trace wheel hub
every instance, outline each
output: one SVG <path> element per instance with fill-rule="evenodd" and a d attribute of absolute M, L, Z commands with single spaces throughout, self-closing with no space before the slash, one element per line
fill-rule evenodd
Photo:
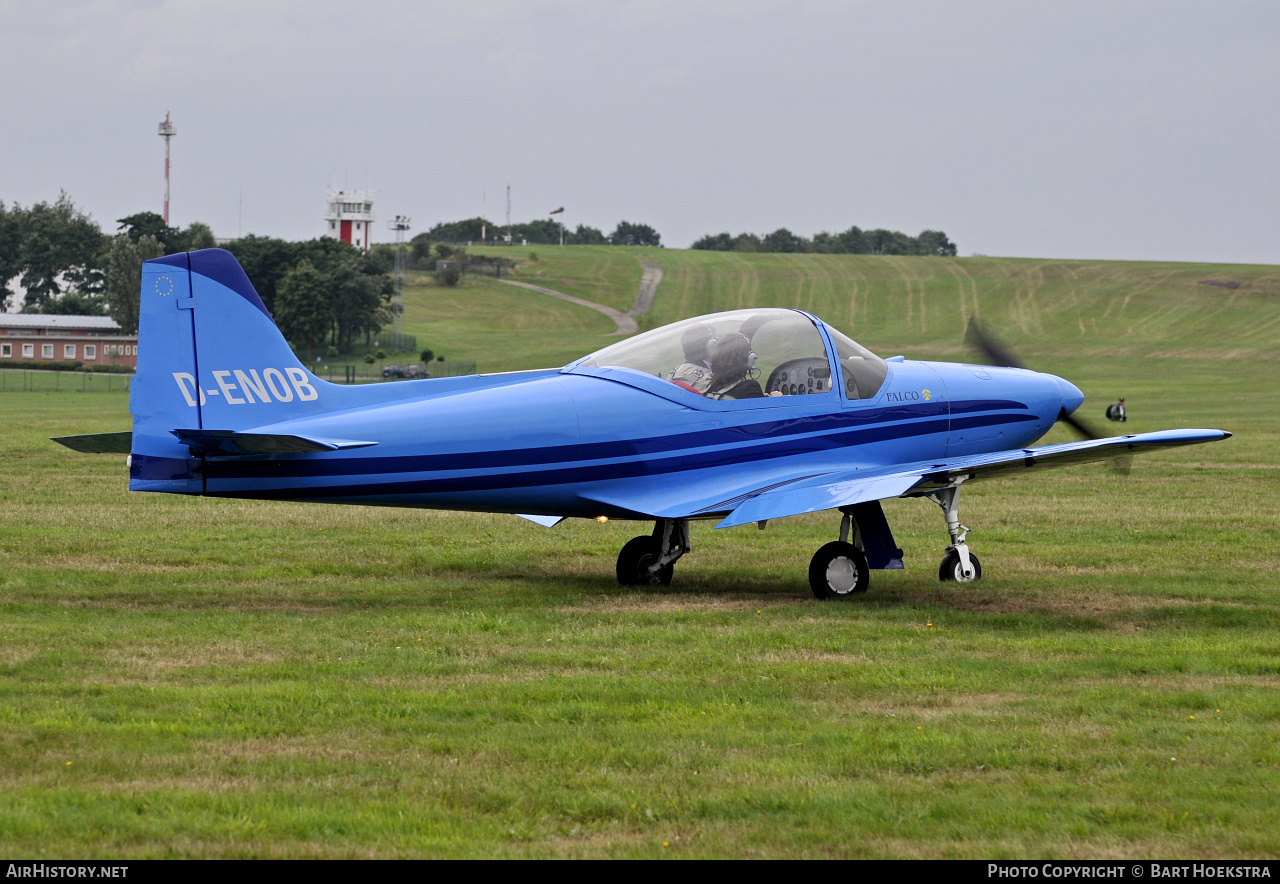
<path fill-rule="evenodd" d="M 834 559 L 830 562 L 826 570 L 826 576 L 827 584 L 833 592 L 842 595 L 848 594 L 856 588 L 858 581 L 858 572 L 853 562 L 849 558 L 841 556 Z"/>

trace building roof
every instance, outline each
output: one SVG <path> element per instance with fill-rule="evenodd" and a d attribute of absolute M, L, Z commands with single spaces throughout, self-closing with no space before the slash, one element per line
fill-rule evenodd
<path fill-rule="evenodd" d="M 57 329 L 78 329 L 108 331 L 121 331 L 120 326 L 112 318 L 105 316 L 90 316 L 43 314 L 0 314 L 0 328 L 15 328 L 36 329 L 40 328 Z"/>

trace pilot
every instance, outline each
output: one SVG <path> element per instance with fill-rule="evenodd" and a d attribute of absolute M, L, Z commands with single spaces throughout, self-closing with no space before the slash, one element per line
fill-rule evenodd
<path fill-rule="evenodd" d="M 711 382 L 707 398 L 725 400 L 760 398 L 765 394 L 758 382 L 747 377 L 748 371 L 752 366 L 752 349 L 749 339 L 740 333 L 732 333 L 719 342 L 711 359 Z"/>
<path fill-rule="evenodd" d="M 705 395 L 711 383 L 711 354 L 715 351 L 716 339 L 714 331 L 708 324 L 697 323 L 685 331 L 681 339 L 685 361 L 673 369 L 669 376 L 668 380 Z"/>

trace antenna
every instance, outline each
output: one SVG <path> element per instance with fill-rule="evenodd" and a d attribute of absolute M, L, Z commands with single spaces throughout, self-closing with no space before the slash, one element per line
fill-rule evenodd
<path fill-rule="evenodd" d="M 510 186 L 509 183 L 506 188 L 506 211 L 507 233 L 506 237 L 508 246 L 514 246 L 512 235 Z"/>
<path fill-rule="evenodd" d="M 392 305 L 393 325 L 398 347 L 402 346 L 403 320 L 404 234 L 411 228 L 411 217 L 398 215 L 388 222 L 389 228 L 395 232 L 394 284 Z"/>
<path fill-rule="evenodd" d="M 481 226 L 481 242 L 482 248 L 486 243 L 486 221 L 485 217 L 486 211 L 485 205 L 487 200 L 487 192 L 482 192 L 482 203 Z"/>
<path fill-rule="evenodd" d="M 165 120 L 158 125 L 158 134 L 164 138 L 165 149 L 163 217 L 164 223 L 168 226 L 170 214 L 170 139 L 176 135 L 176 130 L 170 122 L 170 114 L 167 110 Z"/>

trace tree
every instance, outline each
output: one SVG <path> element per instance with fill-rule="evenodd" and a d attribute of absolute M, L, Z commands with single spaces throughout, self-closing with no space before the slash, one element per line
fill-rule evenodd
<path fill-rule="evenodd" d="M 391 290 L 390 278 L 380 266 L 364 260 L 353 248 L 352 254 L 344 255 L 325 271 L 336 346 L 342 352 L 350 352 L 355 336 L 374 333 L 391 320 L 388 307 Z"/>
<path fill-rule="evenodd" d="M 733 252 L 757 252 L 762 251 L 762 240 L 757 236 L 750 233 L 741 233 L 734 240 L 732 248 Z"/>
<path fill-rule="evenodd" d="M 22 268 L 21 284 L 26 291 L 26 304 L 39 311 L 45 302 L 60 295 L 65 287 L 90 295 L 100 294 L 105 281 L 103 267 L 106 261 L 106 241 L 95 221 L 77 208 L 66 193 L 62 192 L 54 204 L 36 203 L 23 214 L 19 258 Z"/>
<path fill-rule="evenodd" d="M 91 316 L 100 316 L 106 314 L 105 299 L 99 296 L 90 296 L 77 291 L 70 291 L 58 297 L 47 300 L 38 312 L 44 314 Z M 27 313 L 37 312 L 31 305 L 26 305 L 22 312 Z"/>
<path fill-rule="evenodd" d="M 481 239 L 482 219 L 477 217 L 449 223 L 443 222 L 438 224 L 433 228 L 420 236 L 426 236 L 429 240 L 456 243 L 474 242 L 478 243 Z M 498 239 L 497 232 L 494 224 L 488 223 L 487 239 L 493 241 Z"/>
<path fill-rule="evenodd" d="M 582 245 L 602 245 L 607 244 L 607 240 L 601 230 L 580 224 L 574 231 L 566 233 L 565 244 Z"/>
<path fill-rule="evenodd" d="M 733 247 L 733 237 L 728 231 L 715 235 L 706 235 L 692 244 L 692 249 L 700 250 L 730 251 Z"/>
<path fill-rule="evenodd" d="M 834 236 L 834 252 L 842 254 L 864 254 L 870 251 L 862 230 L 855 225 L 846 230 Z"/>
<path fill-rule="evenodd" d="M 13 294 L 8 283 L 22 271 L 21 255 L 22 236 L 21 229 L 23 220 L 21 208 L 15 203 L 12 210 L 6 208 L 4 202 L 0 199 L 0 313 L 8 310 L 10 298 Z"/>
<path fill-rule="evenodd" d="M 429 363 L 433 360 L 435 355 L 433 350 L 429 349 L 425 349 L 420 353 L 421 362 L 425 364 Z"/>
<path fill-rule="evenodd" d="M 144 261 L 159 257 L 164 254 L 163 246 L 149 234 L 142 235 L 135 244 L 126 233 L 112 238 L 107 265 L 105 298 L 107 311 L 126 334 L 135 334 L 138 329 L 140 305 L 141 277 L 141 266 Z"/>
<path fill-rule="evenodd" d="M 210 226 L 201 222 L 192 222 L 181 235 L 181 250 L 190 251 L 212 248 L 216 247 L 216 241 Z"/>
<path fill-rule="evenodd" d="M 432 242 L 428 233 L 420 233 L 412 238 L 408 244 L 407 264 L 411 267 L 417 269 L 426 269 L 431 260 Z"/>
<path fill-rule="evenodd" d="M 635 224 L 625 221 L 620 221 L 614 231 L 610 236 L 610 241 L 616 245 L 625 245 L 648 246 L 656 247 L 660 246 L 660 236 L 654 228 L 644 224 Z"/>
<path fill-rule="evenodd" d="M 135 244 L 144 236 L 152 236 L 169 254 L 171 246 L 176 244 L 182 235 L 178 229 L 168 226 L 161 215 L 154 212 L 144 211 L 117 220 L 119 233 L 127 236 Z"/>
<path fill-rule="evenodd" d="M 794 234 L 784 227 L 779 229 L 765 236 L 761 243 L 761 251 L 772 252 L 796 253 L 809 251 L 809 244 L 807 240 Z"/>
<path fill-rule="evenodd" d="M 944 232 L 932 230 L 923 230 L 916 239 L 919 255 L 953 256 L 957 255 L 957 246 L 951 242 Z"/>
<path fill-rule="evenodd" d="M 274 317 L 281 331 L 287 339 L 307 349 L 308 359 L 312 354 L 314 347 L 324 341 L 332 326 L 333 318 L 325 280 L 310 261 L 303 259 L 298 265 L 286 272 L 277 285 L 276 307 Z"/>

